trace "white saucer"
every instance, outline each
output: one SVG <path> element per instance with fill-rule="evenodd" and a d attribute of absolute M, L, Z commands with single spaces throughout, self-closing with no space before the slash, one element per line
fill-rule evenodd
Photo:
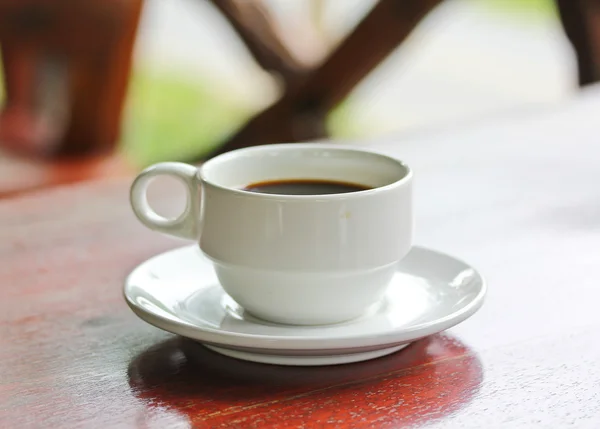
<path fill-rule="evenodd" d="M 416 340 L 445 330 L 461 322 L 476 312 L 482 304 L 486 289 L 483 278 L 470 266 L 450 256 L 416 246 L 398 265 L 398 271 L 381 303 L 374 306 L 361 318 L 335 325 L 319 326 L 295 326 L 275 324 L 260 320 L 247 313 L 225 293 L 219 285 L 210 262 L 196 246 L 188 246 L 158 255 L 139 265 L 127 278 L 124 289 L 125 299 L 132 310 L 143 320 L 159 328 L 203 343 L 212 350 L 235 358 L 266 363 L 288 365 L 325 365 L 355 362 L 383 356 L 394 352 Z"/>

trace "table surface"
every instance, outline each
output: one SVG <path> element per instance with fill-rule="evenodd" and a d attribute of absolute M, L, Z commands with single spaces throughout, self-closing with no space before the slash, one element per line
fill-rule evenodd
<path fill-rule="evenodd" d="M 474 317 L 445 333 L 421 341 L 394 355 L 363 363 L 321 368 L 286 368 L 238 361 L 208 352 L 189 353 L 189 343 L 139 321 L 124 303 L 121 290 L 123 278 L 135 265 L 158 252 L 185 244 L 150 232 L 136 222 L 127 205 L 129 180 L 118 179 L 60 188 L 0 202 L 0 428 L 135 427 L 146 428 L 335 427 L 424 427 L 433 428 L 558 427 L 600 428 L 600 233 L 600 91 L 596 88 L 567 103 L 485 121 L 467 128 L 440 130 L 432 134 L 374 143 L 374 147 L 406 160 L 415 170 L 417 243 L 456 255 L 477 267 L 488 280 L 489 293 L 483 308 Z M 152 195 L 164 208 L 179 203 L 173 192 L 158 188 Z"/>
<path fill-rule="evenodd" d="M 109 177 L 115 177 L 130 178 L 134 169 L 126 162 L 124 158 L 117 155 L 107 156 L 95 156 L 87 158 L 55 161 L 40 158 L 36 159 L 23 157 L 7 151 L 0 147 L 0 199 L 39 190 L 82 181 L 86 181 Z"/>

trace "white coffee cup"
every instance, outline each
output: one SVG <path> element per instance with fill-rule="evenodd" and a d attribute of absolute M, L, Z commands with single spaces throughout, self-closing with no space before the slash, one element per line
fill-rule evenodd
<path fill-rule="evenodd" d="M 327 144 L 278 144 L 236 150 L 213 158 L 199 168 L 183 163 L 159 163 L 144 170 L 133 182 L 130 197 L 133 210 L 140 221 L 150 229 L 199 242 L 200 249 L 212 261 L 221 286 L 244 309 L 257 317 L 271 322 L 302 325 L 332 324 L 356 318 L 381 299 L 398 263 L 408 252 L 412 243 L 413 222 L 412 205 L 412 172 L 405 164 L 391 157 L 363 149 Z M 278 195 L 253 192 L 241 189 L 253 183 L 286 179 L 315 179 L 356 183 L 372 189 L 347 193 L 320 195 Z M 152 178 L 166 174 L 181 179 L 187 186 L 187 205 L 182 214 L 174 219 L 167 219 L 154 212 L 147 202 L 147 187 Z"/>

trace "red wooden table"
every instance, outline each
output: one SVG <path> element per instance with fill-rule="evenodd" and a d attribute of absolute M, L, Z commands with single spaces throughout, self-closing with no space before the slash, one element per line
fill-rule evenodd
<path fill-rule="evenodd" d="M 366 363 L 320 368 L 287 368 L 243 362 L 217 355 L 143 323 L 126 307 L 121 294 L 122 281 L 130 269 L 147 257 L 184 243 L 151 233 L 135 221 L 127 202 L 129 180 L 99 181 L 0 201 L 0 428 L 24 428 L 307 427 L 438 427 L 442 428 L 549 427 L 600 428 L 600 184 L 600 92 L 595 90 L 565 105 L 480 124 L 469 129 L 441 131 L 434 135 L 373 144 L 406 160 L 415 168 L 417 243 L 462 257 L 480 270 L 489 282 L 489 295 L 480 313 L 447 333 L 423 340 L 396 354 Z M 158 189 L 153 193 L 164 207 L 175 202 L 174 192 Z"/>

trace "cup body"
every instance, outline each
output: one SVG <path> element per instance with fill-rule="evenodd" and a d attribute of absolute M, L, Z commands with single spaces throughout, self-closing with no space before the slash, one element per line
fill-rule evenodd
<path fill-rule="evenodd" d="M 199 232 L 199 248 L 213 263 L 219 280 L 225 291 L 246 310 L 257 317 L 271 322 L 302 325 L 332 324 L 356 318 L 381 299 L 398 263 L 411 249 L 413 229 L 412 190 L 412 173 L 408 167 L 396 159 L 366 150 L 325 144 L 282 144 L 254 147 L 230 152 L 210 160 L 199 169 L 196 176 L 197 187 L 201 188 L 198 213 L 191 213 L 194 230 Z M 276 195 L 251 192 L 241 189 L 252 183 L 287 179 L 329 180 L 356 183 L 372 189 L 342 194 L 316 195 Z"/>

